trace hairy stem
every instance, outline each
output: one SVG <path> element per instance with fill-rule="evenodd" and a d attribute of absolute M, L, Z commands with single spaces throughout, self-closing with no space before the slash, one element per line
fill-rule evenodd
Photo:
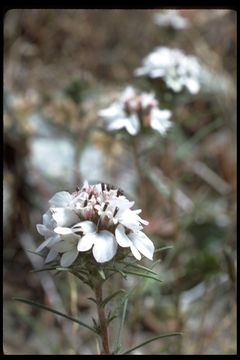
<path fill-rule="evenodd" d="M 101 334 L 102 346 L 102 354 L 110 354 L 108 336 L 108 326 L 107 321 L 105 315 L 104 307 L 102 304 L 102 282 L 100 281 L 98 281 L 96 285 L 95 290 L 97 306 L 99 322 Z"/>

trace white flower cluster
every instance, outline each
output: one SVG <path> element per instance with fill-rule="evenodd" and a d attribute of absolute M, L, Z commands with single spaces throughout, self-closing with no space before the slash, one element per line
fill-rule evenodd
<path fill-rule="evenodd" d="M 173 28 L 177 30 L 185 29 L 185 28 L 189 27 L 189 23 L 188 19 L 182 16 L 181 15 L 176 9 L 167 9 L 169 10 L 164 10 L 153 15 L 153 19 L 155 23 L 156 24 L 163 27 L 168 26 Z"/>
<path fill-rule="evenodd" d="M 76 259 L 80 252 L 84 252 L 92 249 L 93 256 L 98 263 L 103 263 L 111 260 L 117 252 L 118 246 L 125 248 L 129 248 L 136 259 L 141 260 L 141 254 L 150 259 L 153 259 L 154 246 L 151 240 L 142 232 L 143 226 L 149 224 L 139 216 L 140 210 L 130 210 L 135 203 L 129 201 L 124 195 L 122 190 L 114 188 L 108 184 L 103 183 L 94 185 L 89 185 L 87 180 L 81 189 L 77 189 L 73 194 L 63 191 L 57 193 L 49 200 L 50 208 L 43 216 L 43 224 L 37 224 L 37 229 L 39 233 L 45 237 L 45 241 L 37 249 L 38 252 L 45 248 L 50 249 L 44 262 L 48 263 L 55 259 L 59 255 L 61 256 L 60 265 L 66 267 L 70 266 Z"/>
<path fill-rule="evenodd" d="M 170 88 L 175 92 L 179 92 L 185 87 L 192 94 L 197 94 L 200 88 L 201 67 L 196 57 L 192 56 L 188 56 L 178 49 L 171 48 L 165 47 L 156 47 L 154 51 L 144 58 L 141 67 L 137 68 L 134 72 L 135 76 L 141 76 L 145 75 L 154 78 L 162 78 L 168 88 Z"/>
<path fill-rule="evenodd" d="M 119 100 L 114 102 L 107 108 L 99 111 L 98 116 L 104 120 L 104 124 L 109 131 L 119 130 L 125 128 L 130 135 L 136 135 L 140 131 L 141 127 L 148 126 L 162 134 L 164 134 L 171 125 L 169 119 L 171 116 L 171 111 L 167 110 L 161 110 L 158 106 L 158 102 L 152 93 L 143 93 L 138 95 L 133 87 L 128 86 L 123 92 Z"/>

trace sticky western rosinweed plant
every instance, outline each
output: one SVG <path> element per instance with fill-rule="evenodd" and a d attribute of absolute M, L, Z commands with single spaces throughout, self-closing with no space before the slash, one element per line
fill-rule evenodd
<path fill-rule="evenodd" d="M 127 292 L 120 288 L 112 294 L 104 295 L 103 287 L 105 282 L 115 274 L 119 273 L 126 278 L 129 274 L 142 277 L 148 277 L 160 281 L 157 274 L 153 270 L 139 264 L 140 258 L 145 257 L 152 261 L 155 248 L 153 243 L 143 231 L 143 227 L 149 223 L 140 217 L 141 209 L 133 210 L 134 202 L 127 199 L 122 190 L 105 183 L 100 183 L 92 185 L 85 181 L 84 185 L 72 193 L 64 191 L 58 192 L 49 200 L 50 207 L 44 215 L 42 224 L 37 224 L 37 230 L 45 239 L 35 251 L 43 256 L 45 267 L 39 271 L 46 270 L 67 271 L 74 275 L 81 281 L 88 285 L 96 296 L 90 299 L 96 303 L 98 318 L 94 320 L 93 327 L 81 321 L 43 305 L 21 298 L 15 299 L 32 305 L 36 305 L 44 309 L 61 315 L 91 330 L 101 338 L 101 354 L 110 354 L 127 353 L 149 342 L 162 337 L 177 335 L 179 333 L 163 334 L 142 343 L 127 351 L 122 351 L 120 342 L 128 298 Z M 109 343 L 108 328 L 111 321 L 115 316 L 119 317 L 119 328 L 114 346 Z M 121 299 L 122 309 L 122 314 L 106 314 L 105 307 L 113 298 Z"/>

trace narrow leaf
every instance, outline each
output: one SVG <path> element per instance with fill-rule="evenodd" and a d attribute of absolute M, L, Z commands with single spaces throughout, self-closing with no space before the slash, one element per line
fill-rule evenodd
<path fill-rule="evenodd" d="M 128 295 L 127 295 L 124 300 L 123 305 L 123 309 L 120 324 L 119 329 L 115 343 L 114 349 L 114 353 L 118 353 L 121 347 L 121 336 L 125 319 L 126 315 L 127 306 L 128 302 Z"/>
<path fill-rule="evenodd" d="M 90 330 L 95 333 L 97 333 L 97 331 L 93 328 L 79 320 L 67 315 L 60 312 L 42 304 L 37 303 L 27 299 L 15 297 L 12 299 L 14 300 L 25 303 L 31 305 L 32 305 L 45 310 L 51 312 L 55 314 L 63 317 L 67 319 L 77 323 L 82 326 Z"/>
<path fill-rule="evenodd" d="M 145 274 L 143 273 L 131 271 L 126 271 L 126 270 L 124 271 L 128 274 L 130 274 L 143 277 L 149 278 L 155 280 L 159 282 L 163 282 L 163 281 L 157 278 L 150 275 Z"/>
<path fill-rule="evenodd" d="M 26 251 L 35 255 L 37 255 L 43 258 L 46 257 L 44 255 L 38 252 L 32 251 L 34 250 L 26 249 Z"/>
<path fill-rule="evenodd" d="M 107 297 L 102 301 L 102 305 L 104 306 L 116 296 L 122 293 L 125 293 L 125 290 L 121 289 L 122 290 L 119 290 L 115 292 Z"/>
<path fill-rule="evenodd" d="M 56 270 L 56 266 L 54 267 L 47 267 L 39 269 L 31 270 L 30 271 L 30 272 L 35 273 L 39 272 L 52 270 Z"/>
<path fill-rule="evenodd" d="M 98 272 L 100 276 L 103 280 L 106 280 L 106 277 L 104 272 L 103 269 L 98 269 Z"/>
<path fill-rule="evenodd" d="M 130 264 L 126 264 L 126 266 L 130 266 L 135 268 L 144 270 L 153 274 L 154 275 L 158 276 L 158 274 L 154 271 L 144 266 L 137 264 L 132 264 L 128 263 Z"/>
<path fill-rule="evenodd" d="M 169 249 L 173 249 L 175 247 L 170 245 L 169 246 L 165 246 L 161 248 L 156 249 L 154 253 L 155 253 Z"/>
<path fill-rule="evenodd" d="M 151 342 L 159 339 L 173 336 L 182 335 L 182 333 L 180 332 L 176 332 L 172 333 L 169 333 L 160 335 L 150 339 L 144 342 L 143 342 L 136 346 L 128 350 L 123 353 L 122 353 L 119 355 L 124 355 L 128 354 L 133 351 Z"/>
<path fill-rule="evenodd" d="M 96 305 L 97 303 L 96 299 L 92 298 L 93 297 L 88 297 L 87 299 L 95 303 Z"/>
<path fill-rule="evenodd" d="M 88 282 L 83 275 L 79 274 L 79 272 L 75 271 L 70 268 L 58 267 L 56 267 L 56 271 L 57 269 L 59 274 L 59 272 L 69 272 L 75 276 L 83 282 L 87 284 L 88 284 Z"/>

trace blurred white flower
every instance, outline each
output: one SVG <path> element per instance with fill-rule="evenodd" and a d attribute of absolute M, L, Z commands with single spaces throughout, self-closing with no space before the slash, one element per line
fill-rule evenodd
<path fill-rule="evenodd" d="M 50 262 L 60 255 L 61 257 L 60 264 L 63 266 L 70 266 L 76 259 L 80 252 L 88 251 L 91 249 L 96 262 L 103 263 L 112 259 L 117 252 L 118 246 L 123 247 L 129 247 L 133 255 L 139 260 L 141 259 L 141 254 L 150 259 L 153 259 L 154 247 L 152 241 L 142 232 L 143 224 L 147 226 L 148 222 L 144 220 L 138 215 L 142 210 L 130 210 L 134 203 L 129 201 L 120 189 L 114 188 L 107 184 L 101 183 L 102 184 L 90 185 L 86 181 L 82 188 L 71 194 L 67 192 L 58 192 L 49 200 L 50 208 L 47 213 L 43 215 L 43 224 L 38 224 L 37 227 L 38 232 L 45 237 L 45 241 L 38 247 L 37 252 L 46 247 L 50 250 L 44 262 Z"/>
<path fill-rule="evenodd" d="M 169 10 L 164 10 L 158 13 L 155 13 L 153 16 L 154 23 L 162 27 L 167 26 L 171 27 L 177 30 L 179 30 L 184 29 L 189 27 L 189 20 L 181 15 L 176 9 L 167 9 Z"/>
<path fill-rule="evenodd" d="M 113 102 L 108 108 L 99 111 L 98 115 L 103 120 L 107 130 L 112 131 L 125 128 L 130 135 L 136 135 L 142 127 L 149 126 L 163 135 L 171 125 L 169 119 L 171 116 L 171 111 L 167 110 L 161 110 L 158 106 L 158 102 L 153 93 L 145 93 L 137 94 L 133 87 L 128 86 L 121 95 L 118 101 Z"/>
<path fill-rule="evenodd" d="M 138 68 L 134 71 L 135 76 L 141 76 L 145 75 L 154 78 L 162 78 L 165 83 L 167 87 L 171 88 L 174 92 L 180 92 L 185 87 L 192 94 L 196 94 L 200 89 L 200 85 L 201 73 L 202 69 L 196 57 L 192 56 L 188 56 L 178 49 L 173 49 L 165 47 L 158 47 L 154 49 L 155 50 L 143 59 L 142 66 Z"/>

